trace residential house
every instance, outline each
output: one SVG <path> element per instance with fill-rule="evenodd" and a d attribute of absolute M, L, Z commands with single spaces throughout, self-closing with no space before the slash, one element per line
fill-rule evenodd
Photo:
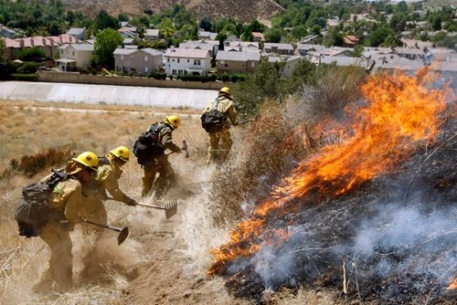
<path fill-rule="evenodd" d="M 5 60 L 13 60 L 18 59 L 19 54 L 21 50 L 34 47 L 40 48 L 44 53 L 47 58 L 55 58 L 59 53 L 58 46 L 64 43 L 76 43 L 77 39 L 69 35 L 63 34 L 59 36 L 53 36 L 45 37 L 39 36 L 19 38 L 13 39 L 5 38 L 5 51 L 3 55 Z"/>
<path fill-rule="evenodd" d="M 82 28 L 70 28 L 66 33 L 66 34 L 74 37 L 79 40 L 84 40 L 86 31 L 86 28 L 84 27 Z"/>
<path fill-rule="evenodd" d="M 286 57 L 284 66 L 282 67 L 281 72 L 281 76 L 284 77 L 290 77 L 298 63 L 304 59 L 299 56 L 289 56 L 291 57 Z"/>
<path fill-rule="evenodd" d="M 3 55 L 3 60 L 7 60 L 12 61 L 19 58 L 19 53 L 22 49 L 20 41 L 15 39 L 5 38 L 5 49 Z"/>
<path fill-rule="evenodd" d="M 138 36 L 137 30 L 136 27 L 130 26 L 124 26 L 126 27 L 122 27 L 117 30 L 120 35 L 125 39 L 132 39 Z"/>
<path fill-rule="evenodd" d="M 356 36 L 352 35 L 347 35 L 343 37 L 343 43 L 345 47 L 349 47 L 353 48 L 354 47 L 358 44 L 359 40 Z"/>
<path fill-rule="evenodd" d="M 293 71 L 298 63 L 302 60 L 304 59 L 299 56 L 280 56 L 270 55 L 272 56 L 268 56 L 268 61 L 271 63 L 279 62 L 277 63 L 283 63 L 283 64 L 280 71 L 281 77 L 288 77 L 292 75 Z"/>
<path fill-rule="evenodd" d="M 11 38 L 11 39 L 15 37 L 16 33 L 14 30 L 10 29 L 7 27 L 1 24 L 0 25 L 0 36 L 6 38 Z"/>
<path fill-rule="evenodd" d="M 299 55 L 303 56 L 307 56 L 309 52 L 314 52 L 319 51 L 325 49 L 325 46 L 316 44 L 298 43 L 296 47 L 297 51 L 298 51 Z"/>
<path fill-rule="evenodd" d="M 115 68 L 116 72 L 130 73 L 131 72 L 136 73 L 147 74 L 160 71 L 163 69 L 163 52 L 150 48 L 137 49 L 129 48 L 117 48 L 113 53 L 115 61 Z"/>
<path fill-rule="evenodd" d="M 60 58 L 55 60 L 59 68 L 64 71 L 71 71 L 83 68 L 89 66 L 94 55 L 94 45 L 89 43 L 82 43 L 78 44 L 65 44 L 60 46 L 59 49 Z"/>
<path fill-rule="evenodd" d="M 294 48 L 292 44 L 286 43 L 264 43 L 264 52 L 268 54 L 272 53 L 280 55 L 294 55 Z"/>
<path fill-rule="evenodd" d="M 233 41 L 226 41 L 228 40 L 224 41 L 224 51 L 230 51 L 247 52 L 251 52 L 260 53 L 261 51 L 259 48 L 259 43 L 257 42 L 253 42 Z"/>
<path fill-rule="evenodd" d="M 414 48 L 403 48 L 399 47 L 401 48 L 395 48 L 394 51 L 397 54 L 401 57 L 406 58 L 411 60 L 416 59 L 422 59 L 424 56 L 424 51 L 420 49 Z"/>
<path fill-rule="evenodd" d="M 420 59 L 414 59 L 412 60 L 401 57 L 396 54 L 383 55 L 382 53 L 377 55 L 373 55 L 371 59 L 375 64 L 375 69 L 386 70 L 396 70 L 411 71 L 415 71 L 420 68 L 424 67 L 424 62 Z"/>
<path fill-rule="evenodd" d="M 198 41 L 185 41 L 179 44 L 179 48 L 182 49 L 198 49 L 207 50 L 210 52 L 210 56 L 212 60 L 215 60 L 215 55 L 216 57 L 218 50 L 219 52 L 219 41 L 215 40 L 200 40 Z"/>
<path fill-rule="evenodd" d="M 207 31 L 199 30 L 197 34 L 199 40 L 215 40 L 218 34 L 219 33 L 215 33 Z"/>
<path fill-rule="evenodd" d="M 300 43 L 303 44 L 312 44 L 314 43 L 320 38 L 319 35 L 307 35 L 309 36 L 302 37 Z"/>
<path fill-rule="evenodd" d="M 263 42 L 265 41 L 264 34 L 260 32 L 252 32 L 252 40 L 255 42 Z"/>
<path fill-rule="evenodd" d="M 402 44 L 402 47 L 409 48 L 414 48 L 423 50 L 427 48 L 428 49 L 433 47 L 433 43 L 429 41 L 424 41 L 413 39 L 401 38 L 400 40 Z"/>
<path fill-rule="evenodd" d="M 189 49 L 171 48 L 173 49 L 168 49 L 164 55 L 164 63 L 165 73 L 168 75 L 184 75 L 188 74 L 197 75 L 206 75 L 210 72 L 211 68 L 211 59 L 209 50 L 195 49 Z"/>
<path fill-rule="evenodd" d="M 318 57 L 315 57 L 311 58 L 311 62 L 317 65 L 324 64 L 334 64 L 338 66 L 358 66 L 363 68 L 367 68 L 369 67 L 367 61 L 364 60 L 360 58 L 350 57 L 344 57 L 334 56 L 336 57 L 328 56 L 322 56 Z"/>
<path fill-rule="evenodd" d="M 455 50 L 446 48 L 429 48 L 426 53 L 426 57 L 432 57 L 433 61 L 440 62 L 440 63 L 457 62 L 457 53 Z"/>
<path fill-rule="evenodd" d="M 144 35 L 144 39 L 147 40 L 158 40 L 160 37 L 160 30 L 158 29 L 146 29 Z"/>
<path fill-rule="evenodd" d="M 252 52 L 243 52 L 223 51 L 219 51 L 216 57 L 216 63 L 217 73 L 219 76 L 225 73 L 231 74 L 238 73 L 244 73 L 242 74 L 250 73 L 254 73 L 260 63 L 261 56 L 260 53 Z"/>

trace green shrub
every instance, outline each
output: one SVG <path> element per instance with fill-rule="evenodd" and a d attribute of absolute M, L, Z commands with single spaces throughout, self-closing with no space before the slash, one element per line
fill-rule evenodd
<path fill-rule="evenodd" d="M 15 80 L 28 81 L 37 81 L 38 79 L 37 75 L 35 74 L 20 74 L 14 73 L 16 74 L 12 74 L 12 78 Z"/>
<path fill-rule="evenodd" d="M 228 82 L 229 78 L 229 75 L 227 73 L 223 73 L 222 77 L 221 78 L 222 81 L 224 82 Z"/>
<path fill-rule="evenodd" d="M 36 72 L 38 68 L 38 64 L 33 62 L 26 62 L 19 66 L 16 70 L 18 74 L 31 74 L 36 73 Z"/>

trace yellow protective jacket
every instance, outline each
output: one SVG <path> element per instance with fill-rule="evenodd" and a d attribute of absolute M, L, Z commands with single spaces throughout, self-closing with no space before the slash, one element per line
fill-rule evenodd
<path fill-rule="evenodd" d="M 106 190 L 111 195 L 114 200 L 122 202 L 129 205 L 133 200 L 122 191 L 119 187 L 118 181 L 122 174 L 122 170 L 118 164 L 114 161 L 112 155 L 105 156 L 108 160 L 108 164 L 99 165 L 97 179 L 99 189 L 102 193 L 106 194 Z"/>
<path fill-rule="evenodd" d="M 70 231 L 73 230 L 74 224 L 79 223 L 80 219 L 81 203 L 83 199 L 82 194 L 82 189 L 81 184 L 78 179 L 71 178 L 60 182 L 54 187 L 53 194 L 53 198 L 50 207 L 59 211 L 62 212 L 66 220 L 70 221 L 68 228 Z"/>
<path fill-rule="evenodd" d="M 224 96 L 218 96 L 216 99 L 208 103 L 203 112 L 204 113 L 208 112 L 212 109 L 214 108 L 223 113 L 224 113 L 225 117 L 224 124 L 225 128 L 230 128 L 230 125 L 236 126 L 238 125 L 237 118 L 237 114 L 235 106 L 233 100 Z"/>
<path fill-rule="evenodd" d="M 158 140 L 160 144 L 165 148 L 163 149 L 168 149 L 174 152 L 180 152 L 180 148 L 175 144 L 173 143 L 172 138 L 172 134 L 173 128 L 169 125 L 162 122 L 160 122 L 159 125 L 160 128 L 158 136 Z M 152 127 L 153 126 L 150 126 L 147 131 L 149 131 Z"/>

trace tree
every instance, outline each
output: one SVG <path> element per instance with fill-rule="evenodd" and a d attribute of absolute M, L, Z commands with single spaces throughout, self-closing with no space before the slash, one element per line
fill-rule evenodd
<path fill-rule="evenodd" d="M 116 19 L 108 14 L 105 10 L 100 10 L 97 15 L 95 19 L 96 24 L 97 24 L 99 30 L 102 30 L 108 28 L 117 29 L 118 27 L 118 23 Z"/>
<path fill-rule="evenodd" d="M 111 69 L 114 67 L 114 58 L 113 53 L 117 47 L 121 45 L 123 41 L 123 37 L 114 29 L 108 28 L 96 34 L 96 40 L 94 45 L 95 61 L 98 64 L 104 67 Z"/>
<path fill-rule="evenodd" d="M 281 41 L 282 33 L 281 35 L 281 30 L 276 28 L 271 28 L 273 29 L 267 29 L 264 33 L 264 37 L 267 42 L 275 43 L 279 43 Z"/>
<path fill-rule="evenodd" d="M 199 23 L 199 27 L 205 31 L 211 31 L 212 27 L 212 23 L 210 18 L 207 16 L 203 16 Z"/>
<path fill-rule="evenodd" d="M 6 45 L 4 38 L 0 38 L 0 62 L 3 62 L 5 53 Z"/>

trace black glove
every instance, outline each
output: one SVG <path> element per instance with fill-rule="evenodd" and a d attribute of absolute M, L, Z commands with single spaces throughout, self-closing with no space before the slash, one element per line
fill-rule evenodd
<path fill-rule="evenodd" d="M 130 206 L 134 206 L 138 205 L 138 201 L 137 203 L 134 199 L 130 199 L 129 201 L 128 199 L 127 205 Z"/>

